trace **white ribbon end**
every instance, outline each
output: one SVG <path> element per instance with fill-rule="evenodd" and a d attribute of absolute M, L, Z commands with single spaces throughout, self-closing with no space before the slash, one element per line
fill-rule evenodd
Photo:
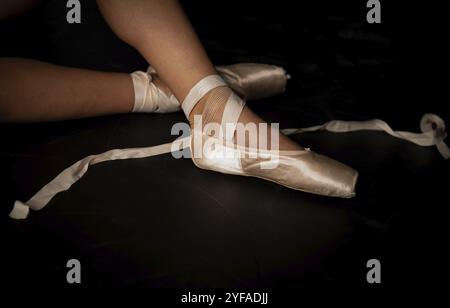
<path fill-rule="evenodd" d="M 26 219 L 28 215 L 29 211 L 29 206 L 22 202 L 18 200 L 16 200 L 13 208 L 9 215 L 10 218 L 15 219 Z"/>

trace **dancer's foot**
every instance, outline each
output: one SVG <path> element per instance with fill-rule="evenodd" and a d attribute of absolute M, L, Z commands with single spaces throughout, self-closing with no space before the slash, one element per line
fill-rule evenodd
<path fill-rule="evenodd" d="M 256 124 L 266 124 L 246 107 L 244 101 L 232 91 L 218 75 L 212 75 L 204 78 L 194 86 L 183 101 L 182 107 L 192 126 L 191 150 L 193 157 L 193 162 L 200 168 L 232 174 L 258 177 L 275 182 L 291 188 L 318 194 L 340 197 L 353 197 L 357 176 L 357 172 L 351 168 L 331 159 L 302 148 L 277 131 L 272 135 L 273 130 L 269 131 L 270 139 L 260 133 L 264 132 Z M 253 136 L 251 131 L 252 127 L 257 130 Z M 272 141 L 279 138 L 279 144 Z"/>
<path fill-rule="evenodd" d="M 273 65 L 249 63 L 240 63 L 238 64 L 223 66 L 218 66 L 216 69 L 225 81 L 238 95 L 247 100 L 252 100 L 264 98 L 276 95 L 284 91 L 288 77 L 284 69 Z M 131 74 L 133 81 L 135 92 L 135 101 L 134 112 L 154 112 L 161 113 L 174 112 L 180 110 L 180 105 L 177 99 L 173 95 L 170 89 L 158 75 L 152 67 L 149 67 L 146 76 L 140 71 Z"/>
<path fill-rule="evenodd" d="M 155 73 L 150 73 L 152 82 L 154 83 L 157 88 L 158 88 L 169 97 L 173 94 L 172 92 L 165 82 Z"/>
<path fill-rule="evenodd" d="M 202 98 L 199 101 L 193 109 L 189 117 L 189 121 L 192 127 L 194 124 L 194 119 L 196 115 L 208 114 L 208 118 L 203 120 L 203 126 L 210 122 L 220 123 L 227 99 L 232 92 L 231 88 L 225 87 L 220 87 L 209 92 Z M 245 105 L 239 117 L 238 122 L 244 126 L 256 124 L 256 134 L 259 138 L 263 132 L 259 130 L 261 124 L 268 127 L 268 129 L 265 140 L 266 149 L 271 149 L 272 142 L 271 135 L 269 131 L 270 127 L 267 123 L 252 111 L 249 107 Z M 278 131 L 276 131 L 278 142 L 275 146 L 284 151 L 293 151 L 304 150 L 304 148 L 294 142 L 289 138 L 285 136 Z M 235 133 L 233 140 L 234 143 L 248 147 L 253 141 L 249 140 L 250 136 L 248 138 L 237 140 L 237 137 Z M 215 114 L 211 114 L 211 109 L 216 108 L 214 105 L 218 105 Z M 209 111 L 205 110 L 205 105 L 210 102 L 208 107 Z M 210 97 L 214 95 L 214 99 Z"/>

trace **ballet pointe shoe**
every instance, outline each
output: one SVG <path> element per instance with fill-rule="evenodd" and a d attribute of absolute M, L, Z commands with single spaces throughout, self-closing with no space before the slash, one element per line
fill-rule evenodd
<path fill-rule="evenodd" d="M 289 76 L 283 68 L 274 65 L 250 63 L 241 63 L 225 66 L 217 66 L 216 69 L 227 85 L 235 91 L 242 98 L 246 100 L 253 100 L 265 98 L 284 92 Z M 167 113 L 179 111 L 181 108 L 179 101 L 171 94 L 167 94 L 152 83 L 153 77 L 151 76 L 158 73 L 150 66 L 145 73 L 141 71 L 137 71 L 131 74 L 133 81 L 135 96 L 135 102 L 133 112 L 144 112 Z"/>
<path fill-rule="evenodd" d="M 173 94 L 167 94 L 154 84 L 152 75 L 141 71 L 137 71 L 130 74 L 131 75 L 134 91 L 134 106 L 132 112 L 137 113 L 168 113 L 175 112 L 180 110 L 180 104 Z"/>
<path fill-rule="evenodd" d="M 255 177 L 274 182 L 289 188 L 306 192 L 333 197 L 349 198 L 355 195 L 355 186 L 358 175 L 357 171 L 341 163 L 307 149 L 295 151 L 269 150 L 246 146 L 240 146 L 233 141 L 238 128 L 238 120 L 245 103 L 241 98 L 230 90 L 231 94 L 227 97 L 219 125 L 224 130 L 214 129 L 220 133 L 212 136 L 204 128 L 202 121 L 211 118 L 210 112 L 214 107 L 209 107 L 209 98 L 212 97 L 216 88 L 227 85 L 219 75 L 210 75 L 199 81 L 191 90 L 186 97 L 182 105 L 183 110 L 188 118 L 193 108 L 203 96 L 210 92 L 201 115 L 195 115 L 191 138 L 191 154 L 193 162 L 199 168 L 228 174 Z"/>
<path fill-rule="evenodd" d="M 290 77 L 282 67 L 267 64 L 253 63 L 239 63 L 225 66 L 217 66 L 216 69 L 219 74 L 231 89 L 235 91 L 240 97 L 247 101 L 256 100 L 271 97 L 284 92 L 286 87 L 287 81 Z"/>

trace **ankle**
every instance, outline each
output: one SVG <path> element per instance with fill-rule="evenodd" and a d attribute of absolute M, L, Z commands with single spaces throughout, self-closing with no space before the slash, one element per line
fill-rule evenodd
<path fill-rule="evenodd" d="M 200 99 L 196 105 L 195 105 L 190 114 L 188 120 L 191 126 L 193 125 L 194 121 L 194 116 L 197 115 L 201 115 L 203 112 L 209 96 L 210 96 L 211 92 L 212 91 L 210 91 Z"/>
<path fill-rule="evenodd" d="M 157 74 L 153 73 L 151 74 L 150 74 L 152 78 L 152 81 L 155 85 L 157 87 L 165 94 L 170 97 L 173 93 L 172 92 L 166 84 Z"/>

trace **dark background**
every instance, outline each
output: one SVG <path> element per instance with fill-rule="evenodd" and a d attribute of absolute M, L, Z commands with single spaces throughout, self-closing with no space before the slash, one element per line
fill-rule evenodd
<path fill-rule="evenodd" d="M 375 132 L 361 132 L 345 134 L 312 133 L 294 137 L 301 144 L 346 163 L 361 171 L 356 198 L 341 200 L 300 193 L 260 180 L 221 175 L 196 169 L 189 161 L 175 161 L 169 155 L 145 159 L 106 163 L 95 167 L 69 191 L 56 196 L 44 210 L 30 214 L 28 221 L 12 221 L 6 217 L 15 199 L 26 200 L 67 166 L 87 155 L 117 148 L 154 145 L 172 140 L 170 129 L 172 124 L 183 119 L 182 114 L 154 115 L 122 115 L 54 123 L 0 124 L 2 181 L 1 199 L 3 246 L 2 278 L 10 285 L 65 287 L 65 262 L 70 258 L 80 258 L 83 270 L 82 287 L 296 287 L 302 285 L 363 286 L 378 290 L 365 282 L 367 260 L 378 257 L 382 264 L 382 286 L 396 287 L 410 283 L 423 283 L 420 274 L 440 271 L 430 269 L 439 264 L 439 236 L 444 234 L 437 221 L 446 206 L 439 201 L 447 195 L 448 184 L 441 180 L 448 172 L 448 165 L 435 148 L 424 148 Z M 446 92 L 444 35 L 440 7 L 423 4 L 394 7 L 392 1 L 382 1 L 382 24 L 366 24 L 366 1 L 182 1 L 214 63 L 258 62 L 284 66 L 291 76 L 286 93 L 270 99 L 249 103 L 267 121 L 280 122 L 281 127 L 306 127 L 333 119 L 358 120 L 381 118 L 398 130 L 418 131 L 421 115 L 430 112 L 440 115 L 446 122 L 450 120 Z M 110 71 L 130 72 L 148 66 L 138 53 L 115 37 L 101 17 L 94 1 L 82 1 L 82 24 L 67 25 L 65 1 L 46 1 L 33 12 L 0 24 L 0 56 L 27 57 L 64 65 Z"/>

